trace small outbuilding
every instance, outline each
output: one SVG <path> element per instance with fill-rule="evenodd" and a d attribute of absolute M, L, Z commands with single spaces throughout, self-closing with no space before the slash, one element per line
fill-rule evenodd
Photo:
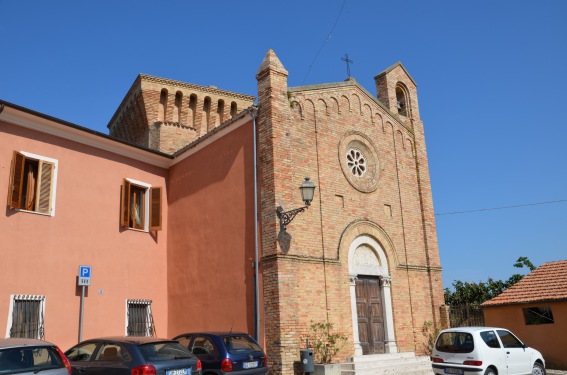
<path fill-rule="evenodd" d="M 504 327 L 510 329 L 524 342 L 542 352 L 546 362 L 546 367 L 550 368 L 567 370 L 567 357 L 564 352 L 567 345 L 567 299 L 567 260 L 562 260 L 545 263 L 526 276 L 520 281 L 498 296 L 482 304 L 486 325 Z"/>

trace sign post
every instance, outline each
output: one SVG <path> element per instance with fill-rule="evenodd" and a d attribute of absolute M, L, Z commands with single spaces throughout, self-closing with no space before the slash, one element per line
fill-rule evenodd
<path fill-rule="evenodd" d="M 84 306 L 85 286 L 91 286 L 91 266 L 84 266 L 80 265 L 79 268 L 79 272 L 77 280 L 77 285 L 82 287 L 81 296 L 80 316 L 79 323 L 79 334 L 78 341 L 80 342 L 82 341 L 83 321 L 84 310 Z"/>

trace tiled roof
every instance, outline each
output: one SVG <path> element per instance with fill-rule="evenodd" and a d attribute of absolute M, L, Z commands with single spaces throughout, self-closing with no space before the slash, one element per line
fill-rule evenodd
<path fill-rule="evenodd" d="M 549 301 L 557 301 L 562 300 L 567 301 L 567 260 L 562 260 L 545 263 L 527 275 L 518 282 L 498 296 L 490 300 L 483 303 L 482 306 L 489 306 Z"/>

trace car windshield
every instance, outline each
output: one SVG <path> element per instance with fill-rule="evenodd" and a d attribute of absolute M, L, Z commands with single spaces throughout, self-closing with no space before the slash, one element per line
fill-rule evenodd
<path fill-rule="evenodd" d="M 450 353 L 469 353 L 473 351 L 474 347 L 473 338 L 471 334 L 466 332 L 445 332 L 440 334 L 438 338 L 435 346 L 438 351 Z"/>
<path fill-rule="evenodd" d="M 27 346 L 20 348 L 12 348 L 0 350 L 0 374 L 15 374 L 25 372 L 38 372 L 44 370 L 64 367 L 62 360 L 56 349 L 51 347 L 39 347 Z"/>
<path fill-rule="evenodd" d="M 254 352 L 261 352 L 262 350 L 259 345 L 255 342 L 248 336 L 241 335 L 243 336 L 227 336 L 223 337 L 223 342 L 228 352 L 232 354 L 238 354 Z"/>
<path fill-rule="evenodd" d="M 139 345 L 139 350 L 146 361 L 151 362 L 169 361 L 179 359 L 193 359 L 194 357 L 187 349 L 177 342 L 158 342 L 154 343 L 148 343 Z"/>

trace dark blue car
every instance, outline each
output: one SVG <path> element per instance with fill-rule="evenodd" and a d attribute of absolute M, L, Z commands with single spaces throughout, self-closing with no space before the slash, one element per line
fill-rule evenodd
<path fill-rule="evenodd" d="M 201 360 L 203 375 L 221 375 L 234 372 L 240 375 L 264 375 L 268 373 L 267 361 L 267 357 L 263 350 L 252 337 L 245 333 L 229 332 L 196 332 L 179 335 L 174 338 Z"/>
<path fill-rule="evenodd" d="M 153 337 L 139 337 L 130 336 L 126 337 L 110 337 L 86 340 L 76 345 L 65 353 L 71 363 L 72 375 L 201 375 L 201 363 L 197 358 L 175 340 L 161 339 Z"/>

